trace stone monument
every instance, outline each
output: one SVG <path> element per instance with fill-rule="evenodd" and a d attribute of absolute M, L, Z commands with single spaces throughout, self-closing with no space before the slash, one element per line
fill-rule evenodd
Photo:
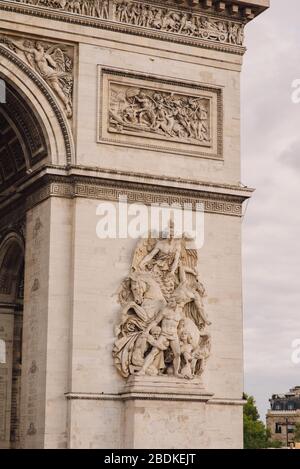
<path fill-rule="evenodd" d="M 251 196 L 252 190 L 240 184 L 240 75 L 244 48 L 244 26 L 270 6 L 267 0 L 0 0 L 0 354 L 0 448 L 242 448 L 243 346 L 241 272 L 241 226 L 243 202 Z M 178 235 L 173 210 L 188 206 L 193 215 L 202 207 L 203 244 L 198 246 L 194 235 L 184 230 Z M 172 207 L 164 225 L 154 232 L 145 224 L 151 208 Z M 135 226 L 138 237 L 123 232 L 139 210 L 142 214 Z M 117 226 L 102 221 L 113 213 Z"/>

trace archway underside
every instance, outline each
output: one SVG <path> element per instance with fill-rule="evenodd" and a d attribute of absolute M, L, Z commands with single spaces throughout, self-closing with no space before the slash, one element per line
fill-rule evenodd
<path fill-rule="evenodd" d="M 20 95 L 11 85 L 6 84 L 6 102 L 0 106 L 0 193 L 4 190 L 8 188 L 21 178 L 25 176 L 27 171 L 40 161 L 47 157 L 47 144 L 41 126 L 30 107 Z"/>

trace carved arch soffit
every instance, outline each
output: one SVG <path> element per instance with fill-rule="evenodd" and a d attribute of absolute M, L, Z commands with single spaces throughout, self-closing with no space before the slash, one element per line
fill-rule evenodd
<path fill-rule="evenodd" d="M 31 109 L 37 119 L 40 123 L 46 138 L 48 147 L 48 160 L 55 164 L 70 164 L 75 162 L 75 151 L 72 133 L 67 117 L 53 91 L 34 69 L 29 66 L 14 52 L 5 45 L 0 43 L 0 78 L 24 98 L 31 103 L 26 105 Z"/>

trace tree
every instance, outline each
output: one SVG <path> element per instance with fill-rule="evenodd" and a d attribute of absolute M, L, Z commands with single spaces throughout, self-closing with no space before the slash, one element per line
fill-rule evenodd
<path fill-rule="evenodd" d="M 259 413 L 257 409 L 254 397 L 244 394 L 243 398 L 247 401 L 244 407 L 244 449 L 257 449 L 274 448 L 278 448 L 282 446 L 280 442 L 271 440 L 269 430 L 267 430 L 264 424 L 260 419 Z"/>

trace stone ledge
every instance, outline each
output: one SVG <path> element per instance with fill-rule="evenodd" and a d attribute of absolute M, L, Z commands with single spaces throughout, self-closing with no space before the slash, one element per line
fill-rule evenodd
<path fill-rule="evenodd" d="M 114 400 L 122 401 L 135 400 L 149 400 L 196 401 L 207 402 L 213 397 L 213 393 L 210 393 L 205 390 L 201 380 L 196 379 L 191 381 L 187 381 L 179 378 L 169 377 L 131 376 L 127 381 L 122 392 L 118 394 L 94 393 L 74 393 L 70 392 L 65 394 L 66 398 L 70 400 Z"/>
<path fill-rule="evenodd" d="M 214 394 L 202 391 L 202 394 L 193 394 L 159 393 L 155 392 L 151 393 L 143 393 L 139 392 L 133 393 L 118 393 L 120 394 L 107 393 L 69 392 L 65 394 L 66 400 L 77 400 L 110 401 L 123 401 L 135 399 L 140 400 L 160 400 L 193 401 L 203 401 L 210 405 L 243 406 L 247 403 L 244 399 L 214 398 Z"/>

